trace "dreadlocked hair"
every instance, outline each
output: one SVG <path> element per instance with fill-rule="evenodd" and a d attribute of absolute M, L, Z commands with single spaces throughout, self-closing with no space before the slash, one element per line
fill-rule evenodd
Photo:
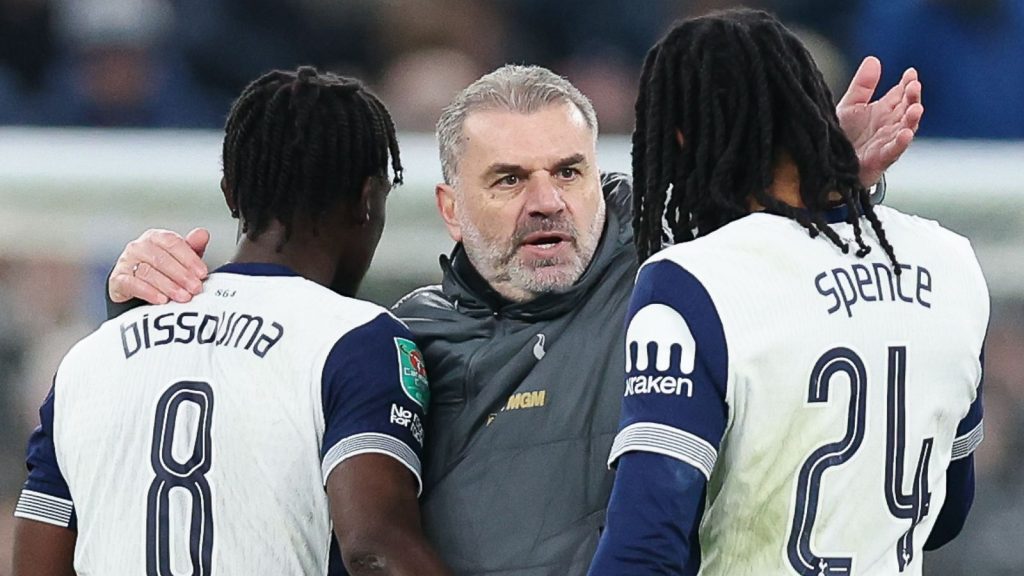
<path fill-rule="evenodd" d="M 242 230 L 250 240 L 256 239 L 274 219 L 284 224 L 284 234 L 278 249 L 288 240 L 300 217 L 307 217 L 315 233 L 319 216 L 343 199 L 356 200 L 368 178 L 378 179 L 381 186 L 388 186 L 388 160 L 395 175 L 389 184 L 401 184 L 403 171 L 393 121 L 382 102 L 357 80 L 319 71 L 312 67 L 301 67 L 293 72 L 275 70 L 262 76 L 247 86 L 233 105 L 226 122 L 223 149 L 223 163 L 225 183 L 243 223 Z"/>
<path fill-rule="evenodd" d="M 632 138 L 633 197 L 635 242 L 641 262 L 668 243 L 686 241 L 709 233 L 751 212 L 750 198 L 771 212 L 791 218 L 807 229 L 812 238 L 821 233 L 846 254 L 850 248 L 826 222 L 824 213 L 834 205 L 829 194 L 837 192 L 848 209 L 848 221 L 853 227 L 859 258 L 871 251 L 862 238 L 860 217 L 865 216 L 898 275 L 900 271 L 892 248 L 859 180 L 859 165 L 853 146 L 841 131 L 830 92 L 812 58 L 800 41 L 770 14 L 738 8 L 680 22 L 647 53 L 635 107 L 636 125 Z M 788 154 L 799 170 L 800 194 L 806 209 L 793 208 L 769 194 L 778 160 Z"/>

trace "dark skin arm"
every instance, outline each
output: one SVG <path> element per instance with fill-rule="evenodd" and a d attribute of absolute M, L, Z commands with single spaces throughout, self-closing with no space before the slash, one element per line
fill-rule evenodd
<path fill-rule="evenodd" d="M 415 479 L 408 470 L 391 457 L 366 453 L 341 463 L 329 477 L 327 487 L 335 530 L 347 569 L 352 576 L 398 576 L 405 575 L 446 576 L 450 574 L 430 547 L 421 531 Z M 20 518 L 16 519 L 13 576 L 75 576 L 73 562 L 77 532 L 68 529 Z"/>
<path fill-rule="evenodd" d="M 23 518 L 17 518 L 15 522 L 13 565 L 13 576 L 75 576 L 73 564 L 77 533 L 73 530 Z"/>
<path fill-rule="evenodd" d="M 422 532 L 416 489 L 416 480 L 410 471 L 392 457 L 378 454 L 363 454 L 344 461 L 334 469 L 328 479 L 327 486 L 332 518 L 346 568 L 352 576 L 446 576 L 451 574 L 430 546 Z"/>

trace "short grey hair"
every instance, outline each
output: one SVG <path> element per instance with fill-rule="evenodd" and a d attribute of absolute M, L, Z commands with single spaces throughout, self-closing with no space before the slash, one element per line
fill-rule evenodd
<path fill-rule="evenodd" d="M 574 105 L 583 115 L 596 141 L 599 124 L 591 101 L 566 79 L 545 68 L 537 66 L 505 65 L 483 76 L 460 92 L 450 104 L 444 108 L 438 121 L 436 129 L 442 171 L 445 182 L 451 185 L 455 182 L 459 158 L 463 152 L 462 147 L 463 126 L 468 116 L 474 111 L 500 109 L 525 114 L 533 113 L 553 104 L 566 103 Z"/>

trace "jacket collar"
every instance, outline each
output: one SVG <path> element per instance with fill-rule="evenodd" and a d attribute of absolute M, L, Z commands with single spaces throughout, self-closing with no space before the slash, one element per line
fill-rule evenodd
<path fill-rule="evenodd" d="M 472 316 L 484 316 L 494 314 L 527 321 L 541 320 L 558 316 L 577 306 L 588 294 L 604 275 L 620 250 L 632 248 L 632 230 L 629 215 L 631 204 L 631 188 L 627 177 L 620 174 L 602 175 L 602 188 L 606 203 L 606 219 L 600 242 L 590 263 L 578 281 L 565 292 L 545 294 L 528 302 L 518 303 L 509 301 L 496 292 L 483 278 L 470 262 L 461 243 L 457 244 L 449 256 L 441 256 L 440 263 L 443 273 L 442 290 L 446 298 L 454 304 L 457 310 Z"/>

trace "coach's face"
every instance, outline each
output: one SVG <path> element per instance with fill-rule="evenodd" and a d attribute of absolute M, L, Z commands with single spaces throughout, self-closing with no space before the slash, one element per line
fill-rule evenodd
<path fill-rule="evenodd" d="M 471 263 L 497 292 L 514 301 L 527 301 L 543 293 L 563 291 L 573 285 L 587 267 L 597 247 L 604 222 L 604 204 L 596 161 L 595 138 L 580 110 L 570 103 L 553 104 L 529 115 L 500 109 L 474 111 L 465 119 L 454 184 L 437 186 L 437 202 L 453 239 L 463 243 Z"/>

